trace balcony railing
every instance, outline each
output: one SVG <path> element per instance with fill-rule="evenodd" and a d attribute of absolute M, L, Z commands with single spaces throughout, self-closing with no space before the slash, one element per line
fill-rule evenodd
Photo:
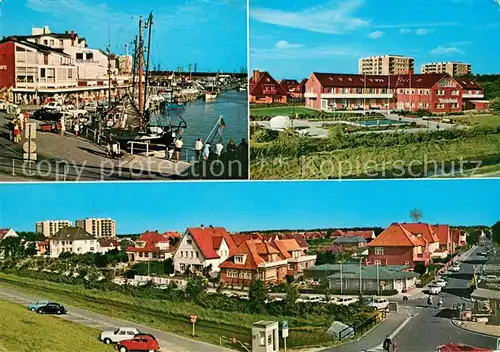
<path fill-rule="evenodd" d="M 298 263 L 308 261 L 316 260 L 317 256 L 315 255 L 305 255 L 303 256 L 302 256 L 294 258 L 288 258 L 288 262 L 293 263 Z"/>
<path fill-rule="evenodd" d="M 316 93 L 306 92 L 305 94 L 304 92 L 304 97 L 307 98 L 317 98 L 318 96 L 318 94 Z"/>
<path fill-rule="evenodd" d="M 467 99 L 480 99 L 484 98 L 484 94 L 465 94 L 465 92 L 462 96 L 462 98 Z"/>
<path fill-rule="evenodd" d="M 375 98 L 384 99 L 392 99 L 395 95 L 392 93 L 339 93 L 323 93 L 322 95 L 321 93 L 321 98 L 328 99 L 333 99 L 337 98 L 342 99 L 377 99 Z"/>
<path fill-rule="evenodd" d="M 267 90 L 263 90 L 263 94 L 266 95 L 274 95 L 278 92 L 277 91 L 276 89 L 265 89 Z"/>

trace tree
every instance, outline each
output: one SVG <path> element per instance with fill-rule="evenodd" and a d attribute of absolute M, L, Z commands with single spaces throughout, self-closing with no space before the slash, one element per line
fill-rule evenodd
<path fill-rule="evenodd" d="M 173 260 L 172 258 L 167 258 L 164 263 L 164 273 L 166 274 L 170 274 L 174 273 L 174 269 Z"/>
<path fill-rule="evenodd" d="M 257 313 L 264 313 L 265 311 L 264 303 L 267 298 L 267 290 L 262 280 L 257 280 L 252 282 L 249 291 L 249 304 L 252 312 Z"/>
<path fill-rule="evenodd" d="M 415 208 L 411 210 L 409 214 L 411 219 L 415 222 L 419 222 L 420 220 L 423 216 L 423 214 L 419 209 Z"/>
<path fill-rule="evenodd" d="M 493 99 L 490 104 L 490 109 L 494 111 L 495 112 L 500 113 L 500 98 L 495 98 L 497 99 Z"/>
<path fill-rule="evenodd" d="M 187 296 L 193 301 L 197 301 L 198 297 L 204 292 L 205 288 L 205 284 L 203 279 L 199 276 L 195 276 L 190 278 L 189 277 L 186 287 L 185 291 Z"/>
<path fill-rule="evenodd" d="M 297 288 L 293 285 L 289 283 L 286 283 L 285 287 L 285 291 L 286 295 L 285 300 L 287 306 L 294 306 L 296 301 L 299 297 L 300 295 Z"/>
<path fill-rule="evenodd" d="M 492 241 L 497 244 L 500 244 L 500 221 L 498 221 L 492 226 L 491 233 L 492 237 Z"/>
<path fill-rule="evenodd" d="M 11 236 L 3 239 L 0 243 L 0 252 L 4 251 L 4 257 L 13 259 L 22 258 L 25 254 L 24 241 L 21 237 Z"/>
<path fill-rule="evenodd" d="M 418 273 L 418 274 L 422 275 L 426 273 L 427 269 L 423 263 L 417 263 L 414 268 L 414 272 Z"/>

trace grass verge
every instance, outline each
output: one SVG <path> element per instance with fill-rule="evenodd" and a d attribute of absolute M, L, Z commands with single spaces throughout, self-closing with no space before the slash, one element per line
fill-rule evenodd
<path fill-rule="evenodd" d="M 46 352 L 101 351 L 114 351 L 113 347 L 107 346 L 100 342 L 96 338 L 99 334 L 98 330 L 90 328 L 55 317 L 44 315 L 39 315 L 29 311 L 24 307 L 20 305 L 2 300 L 0 300 L 0 310 L 4 318 L 0 319 L 0 351 L 33 352 L 31 351 Z"/>

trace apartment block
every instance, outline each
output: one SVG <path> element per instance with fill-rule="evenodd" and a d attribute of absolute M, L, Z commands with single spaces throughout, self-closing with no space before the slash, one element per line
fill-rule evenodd
<path fill-rule="evenodd" d="M 53 237 L 58 231 L 64 227 L 68 227 L 72 226 L 72 222 L 68 220 L 44 220 L 46 221 L 42 221 L 36 222 L 35 226 L 35 230 L 37 233 L 41 233 L 46 237 Z"/>
<path fill-rule="evenodd" d="M 382 56 L 375 56 L 359 59 L 359 68 L 358 73 L 364 75 L 385 75 L 408 74 L 414 72 L 414 58 L 409 57 L 405 56 L 393 55 L 386 55 Z"/>
<path fill-rule="evenodd" d="M 452 76 L 464 76 L 472 73 L 472 69 L 471 64 L 464 63 L 458 62 L 439 62 L 437 63 L 430 63 L 422 65 L 421 69 L 421 73 L 425 74 L 428 73 L 447 73 Z"/>
<path fill-rule="evenodd" d="M 86 219 L 78 220 L 77 219 L 75 223 L 76 227 L 82 228 L 90 234 L 97 238 L 104 237 L 116 237 L 116 223 L 114 219 L 108 218 L 88 218 Z"/>

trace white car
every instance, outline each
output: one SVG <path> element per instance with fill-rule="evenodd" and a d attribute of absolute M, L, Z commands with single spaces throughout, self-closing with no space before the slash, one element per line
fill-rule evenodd
<path fill-rule="evenodd" d="M 54 102 L 49 102 L 49 103 L 43 106 L 43 108 L 48 109 L 59 111 L 62 111 L 63 107 L 61 103 L 53 101 Z"/>
<path fill-rule="evenodd" d="M 121 327 L 113 331 L 103 331 L 100 336 L 100 340 L 104 342 L 106 344 L 117 343 L 126 340 L 132 339 L 135 335 L 140 333 L 137 329 L 133 328 Z"/>
<path fill-rule="evenodd" d="M 346 306 L 357 302 L 358 300 L 358 298 L 350 297 L 341 297 L 337 299 L 337 303 L 335 304 L 342 305 L 346 305 Z"/>
<path fill-rule="evenodd" d="M 385 310 L 387 309 L 389 305 L 389 301 L 387 299 L 383 298 L 376 298 L 372 303 L 368 304 L 368 306 L 376 308 L 378 310 Z"/>
<path fill-rule="evenodd" d="M 496 281 L 500 279 L 498 276 L 494 275 L 486 275 L 485 277 L 484 275 L 484 280 L 487 281 Z"/>
<path fill-rule="evenodd" d="M 445 280 L 441 279 L 436 279 L 433 283 L 436 285 L 441 287 L 442 288 L 446 286 L 447 284 L 447 282 Z"/>
<path fill-rule="evenodd" d="M 305 296 L 303 297 L 301 297 L 296 300 L 296 303 L 317 303 L 321 302 L 322 298 L 318 296 L 317 297 Z"/>
<path fill-rule="evenodd" d="M 450 266 L 448 270 L 454 272 L 459 272 L 461 270 L 460 266 L 456 265 L 451 265 L 453 266 Z"/>
<path fill-rule="evenodd" d="M 75 106 L 71 105 L 65 105 L 63 108 L 64 111 L 70 114 L 74 117 L 77 118 L 81 118 L 85 117 L 88 113 L 89 112 L 83 109 L 77 109 Z"/>

